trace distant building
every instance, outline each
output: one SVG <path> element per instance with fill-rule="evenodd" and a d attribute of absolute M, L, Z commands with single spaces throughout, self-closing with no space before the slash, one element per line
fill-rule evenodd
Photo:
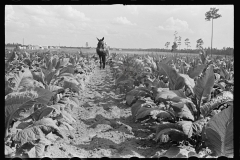
<path fill-rule="evenodd" d="M 33 50 L 37 50 L 41 48 L 40 47 L 39 45 L 33 45 Z"/>
<path fill-rule="evenodd" d="M 19 46 L 19 49 L 27 49 L 27 46 Z"/>
<path fill-rule="evenodd" d="M 28 45 L 27 44 L 26 49 L 31 50 L 33 49 L 33 46 L 32 45 Z"/>

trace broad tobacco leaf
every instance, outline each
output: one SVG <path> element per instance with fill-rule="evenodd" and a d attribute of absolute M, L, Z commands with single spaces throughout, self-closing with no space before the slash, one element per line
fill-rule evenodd
<path fill-rule="evenodd" d="M 220 156 L 233 157 L 233 143 L 234 139 L 233 134 L 233 105 L 231 105 L 231 106 L 217 114 L 212 117 L 205 128 L 204 134 L 203 138 L 205 142 L 207 147 L 208 147 L 213 151 L 216 156 Z"/>
<path fill-rule="evenodd" d="M 74 83 L 69 81 L 64 81 L 63 89 L 64 87 L 64 89 L 69 88 L 78 93 L 80 92 L 80 90 L 78 86 L 76 86 L 78 85 Z"/>
<path fill-rule="evenodd" d="M 17 56 L 16 52 L 12 52 L 10 55 L 9 53 L 8 62 L 12 62 L 13 60 L 17 60 L 18 58 L 18 54 Z"/>
<path fill-rule="evenodd" d="M 34 127 L 27 128 L 17 133 L 13 138 L 14 141 L 20 143 L 21 146 L 26 143 L 29 142 L 36 140 L 38 140 L 45 137 L 44 136 L 44 135 L 41 129 L 37 126 L 32 126 Z"/>
<path fill-rule="evenodd" d="M 41 119 L 35 122 L 31 125 L 31 127 L 38 126 L 39 126 L 39 127 L 45 135 L 50 134 L 48 133 L 53 132 L 60 137 L 63 138 L 63 137 L 58 126 L 56 124 L 56 120 L 54 120 L 50 118 L 45 118 Z"/>
<path fill-rule="evenodd" d="M 209 67 L 203 75 L 203 76 L 198 79 L 196 84 L 194 88 L 193 89 L 194 92 L 198 100 L 201 100 L 203 96 L 204 97 L 209 97 L 209 96 L 214 85 L 215 78 L 214 76 L 213 67 L 211 64 Z"/>
<path fill-rule="evenodd" d="M 26 78 L 32 79 L 33 77 L 33 76 L 30 70 L 26 68 L 22 70 L 24 71 L 23 72 L 21 71 L 20 71 L 14 75 L 12 80 L 11 83 L 13 84 L 13 88 L 11 88 L 15 91 L 17 91 L 21 84 L 23 80 L 24 79 L 28 79 Z"/>
<path fill-rule="evenodd" d="M 115 81 L 115 84 L 118 85 L 119 83 L 120 82 L 125 80 L 128 79 L 129 75 L 128 74 L 124 74 L 124 73 L 120 75 L 119 78 L 118 77 Z"/>
<path fill-rule="evenodd" d="M 148 56 L 148 58 L 145 58 L 145 61 L 148 65 L 149 66 L 154 70 L 157 70 L 157 66 L 155 61 L 154 61 L 152 57 Z"/>
<path fill-rule="evenodd" d="M 17 124 L 16 128 L 19 129 L 23 130 L 24 129 L 31 125 L 32 125 L 33 122 L 32 121 L 28 122 L 19 122 L 18 120 L 19 124 Z M 17 123 L 17 122 L 16 121 L 16 123 Z M 15 124 L 14 123 L 14 125 L 15 125 Z M 13 127 L 14 127 L 14 126 L 13 125 Z"/>
<path fill-rule="evenodd" d="M 187 135 L 189 139 L 192 135 L 193 133 L 192 125 L 192 121 L 180 121 L 176 123 L 178 124 L 183 127 L 182 128 L 182 129 L 185 135 Z"/>
<path fill-rule="evenodd" d="M 37 110 L 32 114 L 31 115 L 31 116 L 34 121 L 37 121 L 45 117 L 49 117 L 53 112 L 58 112 L 54 114 L 56 115 L 56 116 L 60 114 L 60 112 L 56 109 L 49 106 L 46 106 L 42 107 L 43 108 Z"/>
<path fill-rule="evenodd" d="M 160 67 L 161 68 L 165 71 L 169 79 L 169 89 L 172 90 L 177 90 L 181 89 L 185 86 L 187 86 L 192 92 L 192 88 L 196 85 L 195 84 L 194 80 L 187 75 L 185 74 L 180 74 L 176 71 L 177 70 L 163 63 L 159 63 Z"/>
<path fill-rule="evenodd" d="M 67 106 L 66 105 L 61 103 L 58 103 L 50 106 L 60 111 L 65 110 L 63 109 Z"/>
<path fill-rule="evenodd" d="M 202 64 L 206 64 L 208 57 L 208 56 L 204 49 L 201 49 L 200 52 L 199 56 L 200 56 L 202 63 Z"/>
<path fill-rule="evenodd" d="M 204 127 L 207 123 L 208 120 L 206 118 L 204 119 L 200 119 L 192 123 L 193 134 L 197 135 L 201 135 L 202 131 Z"/>
<path fill-rule="evenodd" d="M 69 62 L 69 58 L 63 58 L 59 59 L 58 63 L 59 63 L 59 67 L 63 67 L 67 66 L 67 65 Z M 58 66 L 58 64 L 56 65 Z M 57 67 L 56 68 L 57 70 Z"/>
<path fill-rule="evenodd" d="M 190 110 L 186 104 L 187 103 L 181 102 L 177 102 L 179 103 L 173 103 L 170 105 L 173 109 L 175 113 L 175 116 L 181 118 L 189 120 L 194 121 L 194 113 Z"/>
<path fill-rule="evenodd" d="M 65 81 L 71 82 L 77 85 L 79 85 L 79 83 L 73 75 L 71 73 L 72 77 L 68 76 L 61 76 L 58 78 L 64 78 L 64 82 Z M 64 74 L 66 74 L 65 72 Z"/>
<path fill-rule="evenodd" d="M 36 92 L 32 91 L 25 91 L 27 92 L 23 92 L 17 93 L 19 92 L 13 92 L 9 94 L 5 97 L 5 128 L 7 132 L 7 130 L 9 125 L 12 121 L 12 119 L 15 113 L 16 112 L 20 109 L 30 109 L 35 103 L 34 99 L 38 97 L 38 94 Z"/>
<path fill-rule="evenodd" d="M 45 79 L 44 81 L 45 77 L 45 76 L 43 72 L 42 73 L 42 69 L 40 72 L 35 72 L 31 71 L 32 75 L 33 75 L 33 79 L 43 83 L 44 85 L 45 83 Z"/>
<path fill-rule="evenodd" d="M 152 69 L 149 67 L 144 67 L 144 73 L 147 74 L 151 74 L 152 73 Z"/>
<path fill-rule="evenodd" d="M 23 63 L 24 63 L 29 66 L 31 65 L 31 60 L 29 58 L 25 58 L 23 61 Z"/>
<path fill-rule="evenodd" d="M 215 97 L 213 98 L 208 102 L 203 104 L 200 109 L 201 113 L 204 117 L 208 115 L 208 114 L 215 109 L 218 109 L 220 105 L 221 105 L 230 101 L 233 101 L 233 94 L 231 92 L 227 91 L 223 91 L 223 92 L 219 94 Z"/>
<path fill-rule="evenodd" d="M 59 71 L 59 70 L 52 71 L 48 71 L 47 69 L 47 71 L 43 70 L 45 72 L 43 72 L 45 76 L 45 77 L 44 81 L 48 84 L 50 84 L 50 83 L 57 74 Z"/>
<path fill-rule="evenodd" d="M 168 85 L 161 80 L 156 79 L 152 82 L 152 86 L 159 88 L 168 88 Z"/>
<path fill-rule="evenodd" d="M 10 147 L 6 145 L 5 146 L 5 151 L 4 152 L 5 156 L 7 156 L 14 153 L 15 151 Z"/>
<path fill-rule="evenodd" d="M 44 138 L 43 139 L 39 139 L 41 140 L 34 146 L 34 149 L 33 147 L 31 151 L 30 149 L 30 153 L 29 151 L 28 154 L 29 158 L 42 158 L 44 157 L 45 147 L 46 145 L 50 145 L 51 143 L 52 142 Z M 31 153 L 32 150 L 33 153 Z"/>
<path fill-rule="evenodd" d="M 5 76 L 5 96 L 10 93 L 13 92 L 12 87 L 11 89 L 10 84 L 8 80 L 7 81 Z"/>
<path fill-rule="evenodd" d="M 16 117 L 17 115 L 15 114 L 21 110 L 27 110 L 32 108 L 34 104 L 38 103 L 39 104 L 47 104 L 50 100 L 53 95 L 53 93 L 47 90 L 40 88 L 35 88 L 34 90 L 22 92 L 18 93 L 19 92 L 15 92 L 8 94 L 5 98 L 5 125 L 6 133 L 7 135 L 7 130 L 15 115 Z"/>
<path fill-rule="evenodd" d="M 196 154 L 193 148 L 192 150 L 184 147 L 183 149 L 183 147 L 175 146 L 171 146 L 162 156 L 161 154 L 161 158 L 163 155 L 163 157 L 174 158 L 186 158 L 190 157 L 190 156 L 192 153 L 195 157 L 196 155 Z"/>
<path fill-rule="evenodd" d="M 167 64 L 175 58 L 172 56 L 170 56 L 166 58 L 161 61 L 161 63 Z"/>
<path fill-rule="evenodd" d="M 150 117 L 153 119 L 166 120 L 166 121 L 168 120 L 172 120 L 176 117 L 171 116 L 173 115 L 171 114 L 167 111 L 162 110 L 156 106 L 146 107 L 146 105 L 143 105 L 138 111 L 136 114 L 136 121 L 141 121 L 146 119 Z"/>
<path fill-rule="evenodd" d="M 23 78 L 33 78 L 33 76 L 30 70 L 28 69 L 30 68 L 24 68 L 22 74 L 23 72 Z"/>
<path fill-rule="evenodd" d="M 125 87 L 125 85 L 130 87 L 131 88 L 135 86 L 133 86 L 134 84 L 135 79 L 134 81 L 134 79 L 129 77 L 128 79 L 123 80 L 119 82 L 118 82 L 117 86 L 124 85 Z"/>
<path fill-rule="evenodd" d="M 143 87 L 138 87 L 140 88 L 136 88 L 130 91 L 126 94 L 126 102 L 129 106 L 130 105 L 138 98 L 136 97 L 151 97 L 151 92 L 145 88 Z"/>
<path fill-rule="evenodd" d="M 207 122 L 207 119 L 201 119 L 194 122 L 190 121 L 180 121 L 176 123 L 181 126 L 184 133 L 184 134 L 188 136 L 188 138 L 190 138 L 194 135 L 201 135 L 203 128 Z"/>
<path fill-rule="evenodd" d="M 60 71 L 59 75 L 64 74 L 62 73 L 67 73 L 74 74 L 74 68 L 70 66 L 69 66 L 62 68 Z"/>
<path fill-rule="evenodd" d="M 55 68 L 57 64 L 58 60 L 58 57 L 56 56 L 54 56 L 52 60 L 52 67 Z"/>
<path fill-rule="evenodd" d="M 214 73 L 215 77 L 215 82 L 218 82 L 220 79 L 220 74 L 216 73 Z"/>
<path fill-rule="evenodd" d="M 164 70 L 167 75 L 169 79 L 169 88 L 170 90 L 174 90 L 175 89 L 175 85 L 177 82 L 177 78 L 179 77 L 179 73 L 176 71 L 177 70 L 171 67 L 166 64 L 162 63 L 159 63 L 159 68 L 162 68 Z"/>
<path fill-rule="evenodd" d="M 72 108 L 76 107 L 80 107 L 79 106 L 76 102 L 71 99 L 71 96 L 70 98 L 66 98 L 62 99 L 61 100 L 62 103 L 66 104 L 65 109 L 67 107 L 71 107 L 71 111 L 72 109 Z"/>
<path fill-rule="evenodd" d="M 135 115 L 136 115 L 138 111 L 141 107 L 142 103 L 143 104 L 147 102 L 144 100 L 137 100 L 131 107 L 131 111 L 133 119 L 135 119 Z"/>
<path fill-rule="evenodd" d="M 171 140 L 176 141 L 181 141 L 187 138 L 187 137 L 184 133 L 182 129 L 182 127 L 177 124 L 172 123 L 168 123 L 166 124 L 161 124 L 157 126 L 156 131 L 156 136 L 154 140 L 156 141 L 161 140 L 164 138 L 162 137 L 168 136 Z"/>
<path fill-rule="evenodd" d="M 22 87 L 25 89 L 28 88 L 35 88 L 36 87 L 45 88 L 43 84 L 42 83 L 35 80 L 31 78 L 23 78 L 20 83 L 18 87 L 19 87 L 18 89 L 20 89 L 21 86 Z"/>
<path fill-rule="evenodd" d="M 137 110 L 136 115 L 133 115 L 133 117 L 135 117 L 136 122 L 138 120 L 143 120 L 146 116 L 150 116 L 151 112 L 151 111 L 156 110 L 157 106 L 154 102 L 147 102 L 143 104 L 142 103 L 139 109 Z"/>
<path fill-rule="evenodd" d="M 195 85 L 195 84 L 194 80 L 187 75 L 185 74 L 179 74 L 179 76 L 176 81 L 176 83 L 174 87 L 175 91 L 176 90 L 182 89 L 184 86 L 188 87 L 193 93 L 193 89 Z"/>
<path fill-rule="evenodd" d="M 52 92 L 57 92 L 62 89 L 64 88 L 56 85 L 47 85 L 46 89 Z"/>
<path fill-rule="evenodd" d="M 39 96 L 35 99 L 38 103 L 43 104 L 47 104 L 50 100 L 54 94 L 50 91 L 46 89 L 36 87 L 35 89 L 34 87 L 34 91 L 36 91 L 38 95 Z"/>
<path fill-rule="evenodd" d="M 199 65 L 195 67 L 191 70 L 189 70 L 188 74 L 190 78 L 194 79 L 195 78 L 199 76 L 207 66 L 206 64 L 201 64 L 203 65 Z"/>
<path fill-rule="evenodd" d="M 221 75 L 224 79 L 229 80 L 230 79 L 230 75 L 228 71 L 224 68 L 221 66 L 220 69 L 220 77 Z"/>
<path fill-rule="evenodd" d="M 158 88 L 156 89 L 157 88 L 153 89 L 153 95 L 155 102 L 161 102 L 172 101 L 177 103 L 178 102 L 190 102 L 192 101 L 188 100 L 186 96 L 185 96 L 183 91 L 179 90 L 168 90 L 168 88 Z"/>
<path fill-rule="evenodd" d="M 148 78 L 146 79 L 145 80 L 145 84 L 147 84 L 147 86 L 150 90 L 151 87 L 160 88 L 168 88 L 168 85 L 161 80 L 160 80 L 156 78 L 153 80 L 149 78 Z"/>
<path fill-rule="evenodd" d="M 38 126 L 42 131 L 45 135 L 46 135 L 52 132 L 54 134 L 60 137 L 60 138 L 64 138 L 64 137 L 59 128 L 58 126 L 57 128 L 50 125 L 38 125 Z"/>

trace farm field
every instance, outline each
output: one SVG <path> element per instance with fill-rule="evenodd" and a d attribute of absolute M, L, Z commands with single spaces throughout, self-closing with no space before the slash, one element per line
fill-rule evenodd
<path fill-rule="evenodd" d="M 140 54 L 136 56 L 132 54 L 121 54 L 113 53 L 108 59 L 106 69 L 99 69 L 99 60 L 94 59 L 90 54 L 78 53 L 74 50 L 67 49 L 56 52 L 36 52 L 29 53 L 25 51 L 7 52 L 5 56 L 5 156 L 12 157 L 32 158 L 37 157 L 66 158 L 76 157 L 99 158 L 104 157 L 119 158 L 142 157 L 140 158 L 159 157 L 216 157 L 222 155 L 231 157 L 233 153 L 232 125 L 233 89 L 233 58 L 217 57 L 210 58 L 203 50 L 197 57 L 181 55 L 154 55 Z M 218 128 L 224 132 L 230 131 L 224 136 L 230 140 L 227 144 L 219 141 L 211 137 L 211 127 L 220 127 L 215 123 L 216 120 L 226 124 L 227 128 Z M 225 150 L 219 151 L 218 147 L 211 145 L 218 142 L 220 146 L 226 146 Z M 217 130 L 215 134 L 221 134 Z"/>
<path fill-rule="evenodd" d="M 144 54 L 161 55 L 171 55 L 176 53 L 169 52 L 171 51 L 167 52 L 154 52 L 140 51 L 124 50 L 122 50 L 110 49 L 110 53 L 123 54 Z M 72 53 L 76 53 L 81 50 L 83 52 L 81 53 L 88 54 L 96 54 L 96 49 L 92 48 L 88 49 L 83 48 L 79 49 L 75 48 L 62 48 L 60 49 L 49 49 L 52 51 L 59 52 L 57 53 L 61 52 Z M 46 50 L 24 50 L 30 53 L 38 51 L 36 52 L 46 52 Z M 195 56 L 198 54 L 191 53 L 193 54 L 189 53 L 178 53 L 176 54 L 185 55 L 195 55 Z M 5 47 L 5 49 L 12 50 L 15 48 L 13 47 Z M 212 55 L 215 56 L 217 55 Z"/>
<path fill-rule="evenodd" d="M 239 157 L 234 144 L 239 143 L 235 139 L 234 128 L 239 122 L 234 123 L 234 81 L 234 4 L 190 5 L 130 5 L 126 4 L 104 5 L 15 5 L 7 4 L 5 8 L 5 57 L 4 152 L 5 158 L 52 158 L 158 158 L 232 158 Z"/>
<path fill-rule="evenodd" d="M 107 66 L 106 70 L 101 70 L 97 67 L 90 78 L 90 80 L 85 89 L 84 93 L 80 94 L 80 107 L 74 109 L 69 113 L 76 119 L 76 123 L 72 125 L 74 129 L 71 133 L 72 139 L 67 140 L 62 140 L 49 147 L 48 151 L 46 152 L 45 156 L 50 157 L 87 157 L 91 158 L 102 157 L 119 158 L 142 157 L 149 157 L 159 150 L 155 142 L 152 143 L 144 139 L 150 134 L 140 125 L 135 123 L 131 117 L 131 111 L 129 107 L 125 105 L 124 95 L 119 95 L 114 92 L 114 80 L 109 66 Z"/>

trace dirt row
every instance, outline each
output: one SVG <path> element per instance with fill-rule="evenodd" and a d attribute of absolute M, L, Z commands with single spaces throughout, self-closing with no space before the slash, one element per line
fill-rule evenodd
<path fill-rule="evenodd" d="M 97 67 L 89 78 L 89 81 L 79 98 L 80 103 L 79 107 L 74 107 L 70 112 L 77 122 L 71 126 L 75 129 L 65 134 L 67 138 L 63 139 L 59 139 L 56 143 L 48 147 L 45 156 L 53 158 L 69 158 L 73 157 L 88 158 L 98 158 L 102 157 L 119 158 L 123 158 L 138 157 L 142 158 L 146 157 L 150 157 L 160 150 L 159 146 L 153 141 L 146 138 L 153 132 L 134 122 L 131 115 L 131 108 L 125 104 L 124 95 L 116 95 L 114 88 L 114 80 L 108 65 L 105 70 L 101 70 Z"/>

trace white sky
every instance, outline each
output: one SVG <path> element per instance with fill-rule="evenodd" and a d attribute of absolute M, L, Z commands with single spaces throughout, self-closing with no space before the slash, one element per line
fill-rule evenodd
<path fill-rule="evenodd" d="M 182 43 L 181 48 L 185 48 L 184 41 L 187 37 L 190 40 L 192 48 L 196 48 L 196 43 L 197 39 L 202 38 L 204 42 L 203 47 L 209 47 L 211 42 L 211 22 L 205 20 L 205 14 L 212 7 L 220 8 L 218 13 L 223 17 L 214 20 L 213 44 L 213 48 L 233 47 L 234 21 L 234 12 L 233 5 L 133 5 L 65 5 L 61 6 L 47 5 L 5 5 L 5 43 L 22 43 L 24 37 L 24 44 L 53 45 L 59 45 L 82 47 L 88 42 L 89 46 L 96 47 L 97 43 L 96 37 L 100 38 L 104 37 L 109 46 L 115 48 L 165 48 L 165 43 L 169 41 L 171 46 L 174 39 L 174 31 L 178 31 L 178 35 L 182 37 Z"/>

